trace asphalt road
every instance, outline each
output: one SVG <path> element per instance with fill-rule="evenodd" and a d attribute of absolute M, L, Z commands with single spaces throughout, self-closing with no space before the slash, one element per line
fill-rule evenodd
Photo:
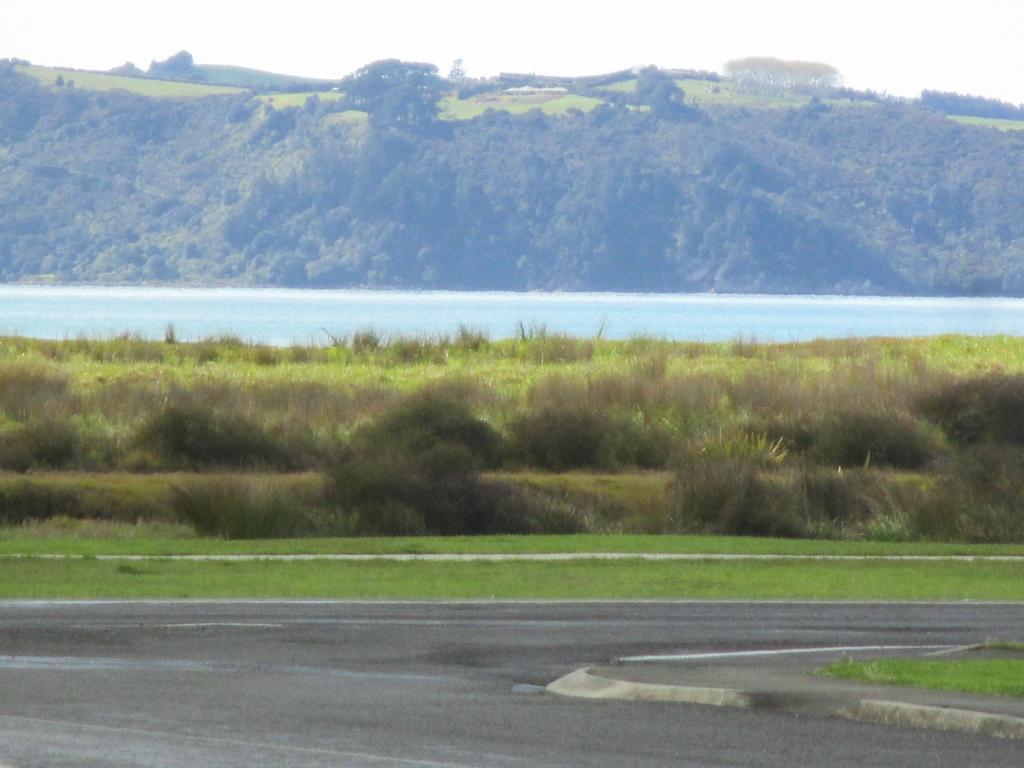
<path fill-rule="evenodd" d="M 773 711 L 747 711 L 671 704 L 582 701 L 539 692 L 536 688 L 582 665 L 603 664 L 621 656 L 837 645 L 968 644 L 990 637 L 1024 637 L 1024 605 L 957 604 L 577 603 L 118 602 L 112 603 L 0 602 L 0 766 L 371 766 L 886 766 L 1020 766 L 1024 761 L 1021 742 L 865 724 Z"/>

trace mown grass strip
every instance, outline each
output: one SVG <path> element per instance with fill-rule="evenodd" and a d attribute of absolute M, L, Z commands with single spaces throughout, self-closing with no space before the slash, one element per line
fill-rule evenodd
<path fill-rule="evenodd" d="M 911 659 L 883 659 L 864 662 L 844 660 L 819 669 L 817 674 L 849 680 L 890 685 L 993 695 L 1004 695 L 1024 698 L 1024 660 L 998 659 L 939 661 Z"/>
<path fill-rule="evenodd" d="M 555 535 L 353 538 L 315 538 L 240 540 L 227 540 L 208 538 L 171 539 L 124 538 L 120 539 L 58 538 L 31 538 L 19 536 L 17 528 L 0 529 L 0 555 L 39 555 L 43 554 L 94 555 L 371 554 L 521 554 L 619 552 L 625 553 L 738 554 L 862 556 L 1024 556 L 1024 545 L 978 545 L 923 542 L 913 543 L 779 539 L 748 537 L 589 534 Z"/>
<path fill-rule="evenodd" d="M 944 601 L 967 600 L 1024 601 L 1024 563 L 930 563 L 708 562 L 582 561 L 553 563 L 537 562 L 278 562 L 252 561 L 236 562 L 118 561 L 29 559 L 0 561 L 0 598 L 337 598 L 360 599 L 704 599 Z"/>

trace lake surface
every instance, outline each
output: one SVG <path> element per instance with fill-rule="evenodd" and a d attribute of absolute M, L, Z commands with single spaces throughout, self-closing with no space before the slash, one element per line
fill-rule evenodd
<path fill-rule="evenodd" d="M 600 331 L 608 338 L 627 338 L 640 333 L 670 339 L 711 341 L 750 338 L 765 341 L 787 341 L 858 336 L 906 336 L 950 333 L 1024 335 L 1024 299 L 824 297 L 719 295 L 662 295 L 563 293 L 405 292 L 348 290 L 118 288 L 13 286 L 0 285 L 0 334 L 46 338 L 101 337 L 128 332 L 161 339 L 169 323 L 182 341 L 231 332 L 252 341 L 281 345 L 297 342 L 322 344 L 370 327 L 383 334 L 430 335 L 455 333 L 460 324 L 489 333 L 493 339 L 515 336 L 520 324 L 589 338 Z"/>

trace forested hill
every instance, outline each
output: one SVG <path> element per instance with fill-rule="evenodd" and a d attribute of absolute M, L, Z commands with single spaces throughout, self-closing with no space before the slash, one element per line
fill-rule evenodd
<path fill-rule="evenodd" d="M 538 86 L 532 112 L 457 113 L 471 98 L 491 98 L 466 88 L 458 100 L 428 68 L 393 64 L 387 72 L 369 67 L 344 81 L 335 98 L 311 97 L 300 107 L 247 91 L 194 98 L 160 98 L 58 83 L 47 86 L 10 63 L 0 65 L 0 282 L 239 284 L 320 287 L 362 286 L 415 288 L 1024 295 L 1024 133 L 957 123 L 917 103 L 825 98 L 765 109 L 735 104 L 694 103 L 672 79 L 652 73 L 629 87 L 567 95 L 554 86 Z M 510 97 L 506 88 L 490 102 L 501 108 Z M 558 99 L 564 108 L 543 110 Z"/>

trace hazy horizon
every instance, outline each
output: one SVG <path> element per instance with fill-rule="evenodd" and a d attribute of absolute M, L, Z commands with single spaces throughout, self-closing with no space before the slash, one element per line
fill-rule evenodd
<path fill-rule="evenodd" d="M 872 0 L 841 7 L 804 0 L 780 0 L 772 5 L 745 0 L 718 2 L 700 0 L 669 7 L 651 0 L 637 0 L 626 10 L 599 9 L 575 3 L 555 5 L 534 0 L 483 5 L 462 0 L 440 0 L 431 4 L 395 1 L 368 6 L 313 0 L 202 3 L 190 0 L 159 8 L 124 0 L 96 0 L 88 5 L 58 0 L 47 5 L 15 0 L 5 10 L 7 19 L 0 31 L 0 57 L 24 58 L 41 65 L 103 70 L 131 61 L 143 69 L 151 62 L 188 49 L 198 63 L 236 65 L 306 77 L 339 78 L 372 61 L 387 58 L 432 62 L 445 74 L 454 59 L 462 59 L 470 76 L 487 76 L 509 71 L 564 75 L 594 74 L 647 65 L 719 71 L 728 59 L 754 55 L 828 62 L 839 69 L 850 87 L 915 97 L 924 89 L 955 91 L 1024 103 L 1024 82 L 1017 76 L 1024 66 L 1024 50 L 1017 43 L 1018 31 L 1024 27 L 1024 4 L 992 0 L 937 6 Z"/>

